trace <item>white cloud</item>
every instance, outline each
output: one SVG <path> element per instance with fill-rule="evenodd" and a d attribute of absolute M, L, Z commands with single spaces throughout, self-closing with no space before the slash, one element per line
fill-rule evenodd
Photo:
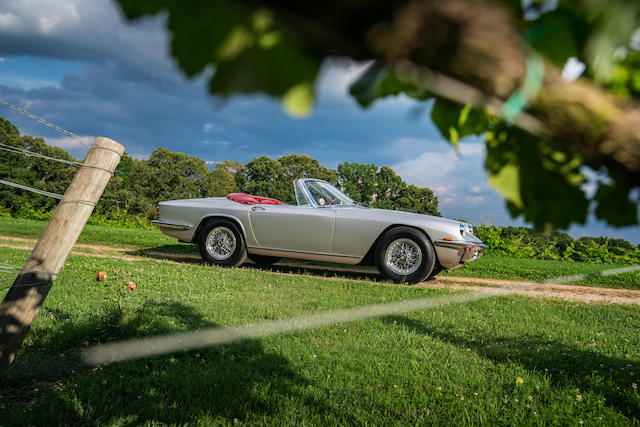
<path fill-rule="evenodd" d="M 349 92 L 349 88 L 352 83 L 357 80 L 363 72 L 371 63 L 371 61 L 356 61 L 348 58 L 337 57 L 326 60 L 322 65 L 317 85 L 319 97 L 337 100 L 345 100 L 350 98 Z"/>
<path fill-rule="evenodd" d="M 224 140 L 204 140 L 199 144 L 203 145 L 208 146 L 214 145 L 222 148 L 226 148 L 230 147 L 232 143 L 230 141 Z"/>
<path fill-rule="evenodd" d="M 460 149 L 457 155 L 453 149 L 450 149 L 445 152 L 436 152 L 430 151 L 422 153 L 419 157 L 392 166 L 392 168 L 402 176 L 408 182 L 415 185 L 426 187 L 439 187 L 446 192 L 445 183 L 450 181 L 450 175 L 461 176 L 468 176 L 468 171 L 463 170 L 463 167 L 476 166 L 479 170 L 484 152 L 484 143 L 478 142 L 472 143 L 462 143 L 459 145 Z M 400 139 L 391 145 L 399 144 L 401 146 L 407 143 L 407 139 Z M 453 171 L 457 171 L 454 175 Z"/>
<path fill-rule="evenodd" d="M 465 218 L 480 223 L 480 218 L 488 214 L 492 214 L 498 210 L 502 213 L 502 205 L 495 206 L 495 192 L 488 187 L 486 176 L 483 166 L 485 147 L 483 142 L 469 142 L 459 144 L 459 154 L 450 148 L 443 152 L 430 151 L 424 152 L 414 159 L 398 163 L 392 167 L 407 183 L 432 189 L 439 199 L 440 210 L 447 216 Z M 402 146 L 412 141 L 400 139 L 391 146 Z"/>
<path fill-rule="evenodd" d="M 150 158 L 150 154 L 148 153 L 144 153 L 140 152 L 142 153 L 129 153 L 133 159 L 143 160 L 147 160 Z"/>
<path fill-rule="evenodd" d="M 214 122 L 208 122 L 203 125 L 203 133 L 220 132 L 225 131 L 224 127 Z"/>
<path fill-rule="evenodd" d="M 76 150 L 80 149 L 86 151 L 86 147 L 81 144 L 84 144 L 90 147 L 93 143 L 96 137 L 84 135 L 86 136 L 79 136 L 81 142 L 67 136 L 63 136 L 58 138 L 44 138 L 47 144 L 59 147 L 69 151 L 70 150 Z"/>
<path fill-rule="evenodd" d="M 158 23 L 166 18 L 149 18 L 142 20 L 136 25 L 126 25 L 117 7 L 110 1 L 78 0 L 23 0 L 3 3 L 4 13 L 0 13 L 0 52 L 9 55 L 30 55 L 48 57 L 99 61 L 105 59 L 115 59 L 120 63 L 140 72 L 172 79 L 180 77 L 175 73 L 176 67 L 166 54 L 168 45 L 168 35 Z"/>
<path fill-rule="evenodd" d="M 15 30 L 20 28 L 20 20 L 15 14 L 11 13 L 0 13 L 0 30 Z"/>

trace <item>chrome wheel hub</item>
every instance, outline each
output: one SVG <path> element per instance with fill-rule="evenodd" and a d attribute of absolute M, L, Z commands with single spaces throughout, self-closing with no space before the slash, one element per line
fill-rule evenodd
<path fill-rule="evenodd" d="M 217 260 L 225 260 L 232 256 L 235 251 L 237 243 L 234 233 L 226 227 L 220 226 L 211 230 L 208 235 L 206 241 L 206 248 L 208 253 Z"/>
<path fill-rule="evenodd" d="M 390 270 L 399 275 L 409 275 L 418 270 L 422 262 L 422 252 L 417 243 L 410 239 L 404 238 L 393 241 L 387 248 L 385 254 L 385 263 Z"/>

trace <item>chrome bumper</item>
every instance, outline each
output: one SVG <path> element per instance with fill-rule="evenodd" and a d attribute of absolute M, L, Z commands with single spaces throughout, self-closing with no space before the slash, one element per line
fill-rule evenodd
<path fill-rule="evenodd" d="M 457 255 L 459 258 L 459 263 L 464 263 L 476 260 L 481 257 L 488 246 L 482 243 L 478 243 L 465 241 L 459 241 L 437 240 L 433 242 L 437 246 L 454 249 L 457 249 Z"/>
<path fill-rule="evenodd" d="M 178 223 L 159 220 L 151 220 L 151 223 L 161 228 L 165 228 L 183 230 L 189 230 L 193 228 L 193 226 L 189 224 L 184 224 Z"/>

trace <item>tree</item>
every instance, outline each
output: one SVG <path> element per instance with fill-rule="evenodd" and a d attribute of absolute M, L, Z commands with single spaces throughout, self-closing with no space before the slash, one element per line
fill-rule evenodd
<path fill-rule="evenodd" d="M 20 184 L 55 193 L 63 194 L 76 171 L 76 166 L 62 164 L 51 160 L 10 152 L 3 150 L 1 155 L 0 170 L 0 178 Z M 61 148 L 48 146 L 42 138 L 35 138 L 28 135 L 20 135 L 19 131 L 7 120 L 0 118 L 0 142 L 7 145 L 52 157 L 70 161 L 76 160 Z M 0 191 L 0 207 L 10 211 L 17 211 L 23 209 L 51 210 L 58 204 L 54 199 L 7 187 L 3 185 Z"/>
<path fill-rule="evenodd" d="M 510 212 L 542 227 L 548 225 L 565 227 L 572 223 L 583 223 L 592 208 L 596 216 L 614 225 L 637 224 L 640 180 L 640 111 L 633 102 L 639 94 L 640 45 L 632 37 L 639 25 L 639 10 L 634 0 L 587 1 L 454 0 L 346 1 L 307 2 L 279 1 L 219 1 L 185 5 L 174 0 L 118 0 L 129 20 L 160 13 L 168 14 L 167 25 L 172 34 L 172 54 L 189 77 L 212 65 L 217 69 L 208 86 L 212 94 L 225 97 L 237 93 L 263 92 L 281 98 L 287 111 L 297 116 L 307 113 L 313 101 L 313 86 L 322 60 L 329 55 L 341 55 L 360 60 L 375 60 L 352 89 L 352 93 L 363 107 L 382 97 L 404 93 L 417 99 L 437 98 L 430 115 L 442 133 L 453 145 L 470 133 L 486 135 L 488 145 L 487 166 L 491 184 L 505 196 Z M 572 83 L 563 79 L 560 70 L 569 57 L 577 57 L 586 64 L 585 76 Z M 604 177 L 593 195 L 585 190 L 583 169 L 590 168 Z M 558 209 L 564 199 L 572 209 Z"/>
<path fill-rule="evenodd" d="M 0 166 L 0 179 L 2 179 L 24 185 L 32 185 L 35 178 L 35 173 L 28 169 L 28 159 L 21 154 L 4 151 L 2 150 Z M 2 185 L 0 188 L 0 193 L 1 207 L 6 210 L 13 211 L 18 209 L 29 201 L 28 193 L 21 191 Z M 0 142 L 6 145 L 22 149 L 26 148 L 26 143 L 15 126 L 7 120 L 0 118 Z"/>
<path fill-rule="evenodd" d="M 278 178 L 280 199 L 287 203 L 296 203 L 293 187 L 293 181 L 305 177 L 325 180 L 335 184 L 337 181 L 337 176 L 336 172 L 320 165 L 318 161 L 307 155 L 292 154 L 279 157 L 278 162 L 282 168 Z"/>
<path fill-rule="evenodd" d="M 216 168 L 208 174 L 207 180 L 205 186 L 206 190 L 205 195 L 208 197 L 221 197 L 231 193 L 235 193 L 239 191 L 238 188 L 235 175 L 229 170 L 225 168 Z"/>
<path fill-rule="evenodd" d="M 230 172 L 234 175 L 236 186 L 237 191 L 243 191 L 245 187 L 247 179 L 247 173 L 245 165 L 238 161 L 225 160 L 216 164 L 216 169 L 224 169 Z"/>
<path fill-rule="evenodd" d="M 247 177 L 246 192 L 262 196 L 278 198 L 279 194 L 278 178 L 281 174 L 281 166 L 279 162 L 267 156 L 262 156 L 249 161 L 246 166 L 247 172 Z"/>
<path fill-rule="evenodd" d="M 376 190 L 376 174 L 378 169 L 376 165 L 372 164 L 364 164 L 345 162 L 338 165 L 337 171 L 339 183 L 343 190 L 355 200 L 364 203 L 371 203 Z"/>
<path fill-rule="evenodd" d="M 412 185 L 410 185 L 403 189 L 398 199 L 395 204 L 396 209 L 417 213 L 440 216 L 440 212 L 438 210 L 438 199 L 429 188 L 422 188 Z"/>
<path fill-rule="evenodd" d="M 375 200 L 372 204 L 374 207 L 384 209 L 394 209 L 398 207 L 397 202 L 407 185 L 389 166 L 382 166 L 376 174 L 376 195 Z"/>

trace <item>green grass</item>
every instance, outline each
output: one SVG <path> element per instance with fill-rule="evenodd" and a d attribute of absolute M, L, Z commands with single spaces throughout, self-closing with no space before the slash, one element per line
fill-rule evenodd
<path fill-rule="evenodd" d="M 141 249 L 160 248 L 164 246 L 170 246 L 171 250 L 179 252 L 181 247 L 191 249 L 192 245 L 184 244 L 179 243 L 176 239 L 163 234 L 158 230 L 131 229 L 108 226 L 92 225 L 88 224 L 84 228 L 77 242 L 83 244 L 88 244 L 101 245 L 134 249 Z M 36 239 L 40 236 L 47 223 L 43 221 L 30 220 L 13 218 L 0 218 L 0 235 L 25 238 Z"/>
<path fill-rule="evenodd" d="M 640 289 L 640 271 L 618 274 L 610 276 L 598 276 L 598 272 L 624 267 L 627 265 L 542 260 L 501 257 L 487 255 L 476 261 L 468 264 L 463 267 L 440 273 L 444 275 L 508 279 L 515 280 L 538 281 L 551 280 L 556 277 L 585 274 L 587 278 L 571 283 L 591 286 L 632 289 Z"/>
<path fill-rule="evenodd" d="M 1 425 L 50 424 L 236 424 L 434 424 L 576 424 L 621 425 L 640 423 L 640 393 L 631 386 L 640 382 L 640 311 L 637 307 L 592 305 L 519 297 L 500 297 L 384 318 L 337 325 L 316 330 L 92 368 L 79 364 L 79 352 L 95 343 L 217 326 L 230 326 L 377 303 L 441 296 L 448 292 L 385 283 L 270 273 L 255 269 L 223 269 L 187 264 L 178 265 L 154 260 L 131 261 L 75 255 L 70 257 L 27 337 L 5 385 L 0 387 Z M 24 250 L 0 248 L 0 260 L 19 265 L 29 254 Z M 109 278 L 101 284 L 94 280 L 99 269 L 107 270 Z M 125 292 L 127 279 L 138 284 L 135 293 Z"/>
<path fill-rule="evenodd" d="M 493 278 L 534 281 L 541 281 L 567 275 L 586 274 L 587 278 L 572 283 L 580 285 L 632 289 L 640 289 L 640 271 L 604 277 L 597 277 L 598 272 L 610 269 L 624 267 L 624 265 L 525 259 L 518 259 L 486 255 L 479 260 L 468 264 L 463 267 L 440 273 L 444 275 Z M 196 245 L 180 243 L 175 239 L 163 234 L 158 230 L 126 229 L 107 226 L 86 225 L 77 243 L 127 248 L 142 254 L 146 251 L 151 251 L 182 254 L 198 254 Z M 0 235 L 30 238 L 37 239 L 47 223 L 40 221 L 6 218 L 0 218 Z M 326 266 L 329 271 L 334 267 L 347 268 L 373 273 L 376 268 L 341 265 L 297 260 L 283 260 L 287 263 Z"/>

